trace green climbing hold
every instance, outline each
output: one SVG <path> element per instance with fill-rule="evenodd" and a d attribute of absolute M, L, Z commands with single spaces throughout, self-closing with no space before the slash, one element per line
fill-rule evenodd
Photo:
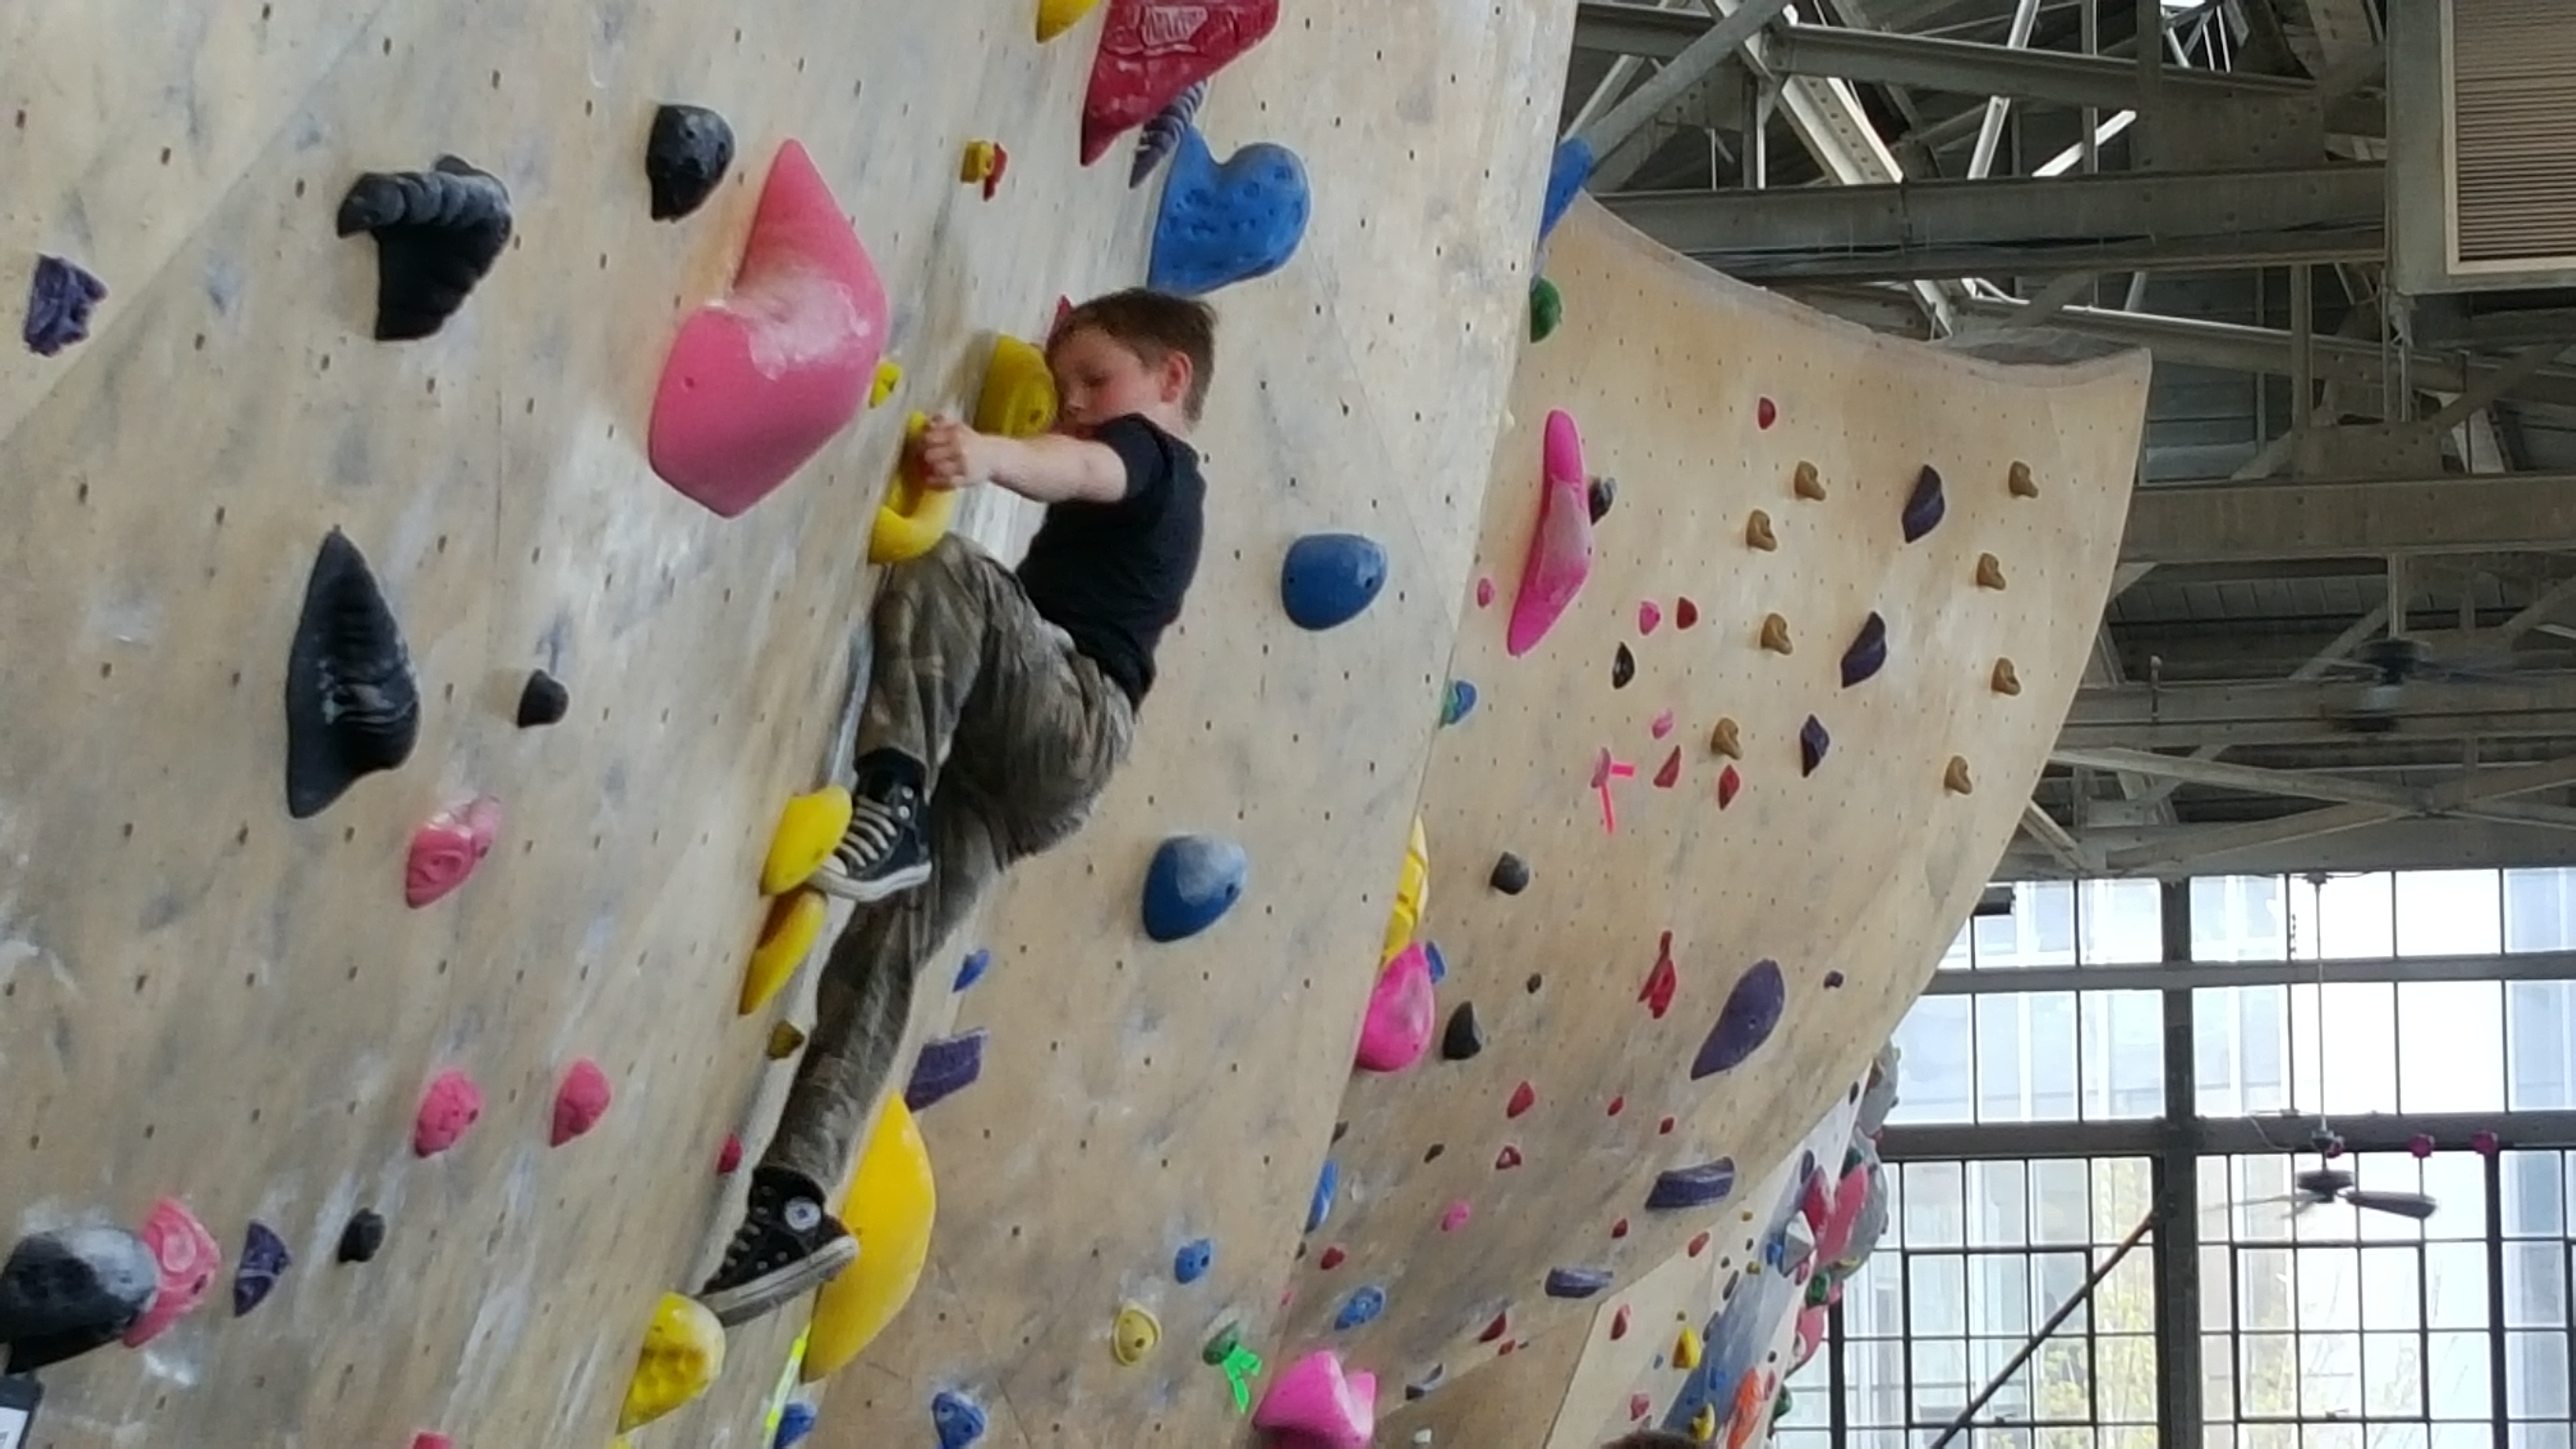
<path fill-rule="evenodd" d="M 1562 321 L 1563 309 L 1561 294 L 1553 282 L 1542 276 L 1534 282 L 1530 291 L 1530 339 L 1533 343 L 1542 342 L 1555 331 Z"/>

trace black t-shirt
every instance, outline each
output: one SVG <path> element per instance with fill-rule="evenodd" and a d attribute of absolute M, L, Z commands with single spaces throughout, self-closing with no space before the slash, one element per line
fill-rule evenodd
<path fill-rule="evenodd" d="M 1072 501 L 1051 504 L 1016 573 L 1037 612 L 1057 626 L 1139 705 L 1155 680 L 1154 650 L 1164 629 L 1176 619 L 1199 562 L 1203 535 L 1204 480 L 1193 448 L 1132 414 L 1099 426 L 1092 439 L 1116 451 L 1126 467 L 1127 494 L 1115 503 Z"/>

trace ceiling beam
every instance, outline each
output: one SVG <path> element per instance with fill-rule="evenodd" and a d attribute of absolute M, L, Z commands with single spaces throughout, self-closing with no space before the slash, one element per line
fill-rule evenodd
<path fill-rule="evenodd" d="M 2095 271 L 2381 260 L 2384 256 L 2384 169 L 2367 163 L 2277 169 L 2072 175 L 2038 179 L 1936 181 L 1704 193 L 1613 193 L 1600 199 L 1630 224 L 1667 247 L 1749 280 L 1823 279 L 1874 280 Z M 2070 309 L 2052 324 L 2095 309 Z"/>
<path fill-rule="evenodd" d="M 2421 788 L 2356 779 L 2324 772 L 2275 769 L 2230 763 L 2207 757 L 2177 756 L 2120 748 L 2087 750 L 2060 748 L 2052 752 L 2052 764 L 2165 778 L 2181 783 L 2257 794 L 2328 801 L 2378 808 L 2380 815 L 2449 813 L 2576 829 L 2576 807 L 2518 801 L 2496 796 L 2444 808 L 2441 787 Z M 2488 769 L 2474 776 L 2480 785 L 2503 778 L 2502 770 Z M 2567 783 L 2552 776 L 2553 785 Z"/>
<path fill-rule="evenodd" d="M 2268 820 L 2212 827 L 2195 839 L 2188 857 L 2178 857 L 2168 848 L 2144 847 L 2105 855 L 2108 869 L 2159 872 L 2187 868 L 2231 869 L 2226 858 L 2234 854 L 2304 842 L 2389 821 L 2404 814 L 2381 805 L 2343 804 Z M 2576 757 L 2502 769 L 2467 771 L 2423 792 L 2424 806 L 2412 813 L 2429 815 L 2468 814 L 2466 807 L 2489 804 L 2519 794 L 2576 783 Z"/>
<path fill-rule="evenodd" d="M 2313 743 L 2347 743 L 2363 733 L 2342 717 L 2355 706 L 2356 687 L 2303 681 L 2226 682 L 2079 688 L 2057 742 L 2066 749 L 2118 748 L 2171 749 L 2213 744 L 2256 746 Z M 2462 684 L 2418 680 L 2405 685 L 2394 709 L 2371 722 L 2388 725 L 2383 734 L 2414 739 L 2576 736 L 2576 670 L 2519 674 L 2494 683 Z"/>
<path fill-rule="evenodd" d="M 2177 565 L 2409 555 L 2576 551 L 2576 473 L 2474 475 L 2378 480 L 2298 480 L 2149 485 L 2134 490 L 2121 555 L 2123 562 Z"/>
<path fill-rule="evenodd" d="M 2179 879 L 2196 874 L 2296 874 L 2311 871 L 2346 873 L 2375 871 L 2576 866 L 2576 833 L 2535 825 L 2449 816 L 2404 818 L 2270 846 L 2236 849 L 2220 858 L 2202 848 L 2218 833 L 2234 827 L 2220 825 L 2093 827 L 2073 833 L 2078 851 L 2087 863 L 2081 870 L 2069 868 L 2057 855 L 2025 839 L 2014 840 L 1995 869 L 1994 880 L 2124 877 Z"/>
<path fill-rule="evenodd" d="M 1782 71 L 1967 95 L 1996 96 L 2075 107 L 2134 108 L 2142 102 L 2137 67 L 2131 60 L 1806 23 L 1777 28 L 1761 40 L 1763 59 Z M 2254 98 L 2281 100 L 2314 95 L 2313 85 L 2286 78 L 2175 68 L 2162 81 L 2168 100 L 2185 105 L 2207 105 Z M 1582 12 L 1597 6 L 1578 6 L 1578 35 Z"/>

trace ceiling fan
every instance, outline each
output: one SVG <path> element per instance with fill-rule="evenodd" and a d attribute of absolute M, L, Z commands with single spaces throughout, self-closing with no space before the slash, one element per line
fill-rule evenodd
<path fill-rule="evenodd" d="M 2324 669 L 2366 677 L 2342 708 L 2328 706 L 2327 720 L 2346 733 L 2383 734 L 2393 729 L 2412 683 L 2529 687 L 2512 673 L 2513 656 L 2506 654 L 2472 660 L 2438 658 L 2420 637 L 2393 633 L 2365 642 L 2351 658 L 2324 661 Z"/>

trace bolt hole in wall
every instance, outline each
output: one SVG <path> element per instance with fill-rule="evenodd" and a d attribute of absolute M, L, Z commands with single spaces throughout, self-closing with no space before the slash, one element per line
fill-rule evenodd
<path fill-rule="evenodd" d="M 2175 973 L 2192 1010 L 2189 1069 L 2209 1145 L 2192 1165 L 2196 1341 L 2206 1449 L 2484 1449 L 2503 1440 L 2522 1449 L 2569 1449 L 2576 1393 L 2576 868 L 2195 878 L 2186 889 L 2191 961 L 2162 966 L 2165 900 L 2155 882 L 2020 883 L 2009 913 L 1973 918 L 1898 1031 L 1904 1088 L 1886 1134 L 1891 1220 L 1885 1243 L 1848 1285 L 1832 1341 L 1794 1378 L 1782 1449 L 1824 1449 L 1838 1420 L 1857 1449 L 1924 1443 L 1955 1420 L 2153 1205 L 2152 1137 L 2164 1109 L 2163 998 L 2155 973 Z M 2133 1252 L 1976 1414 L 1972 1444 L 2146 1448 L 2158 1444 L 2158 1286 L 2152 1248 Z M 2425 1220 L 2333 1202 L 2292 1211 L 2293 1175 L 2321 1164 L 2312 1136 L 2321 1119 L 2352 1143 L 2333 1163 L 2369 1192 L 2428 1195 L 2439 1207 Z M 2078 1156 L 2030 1157 L 2033 1127 Z"/>

